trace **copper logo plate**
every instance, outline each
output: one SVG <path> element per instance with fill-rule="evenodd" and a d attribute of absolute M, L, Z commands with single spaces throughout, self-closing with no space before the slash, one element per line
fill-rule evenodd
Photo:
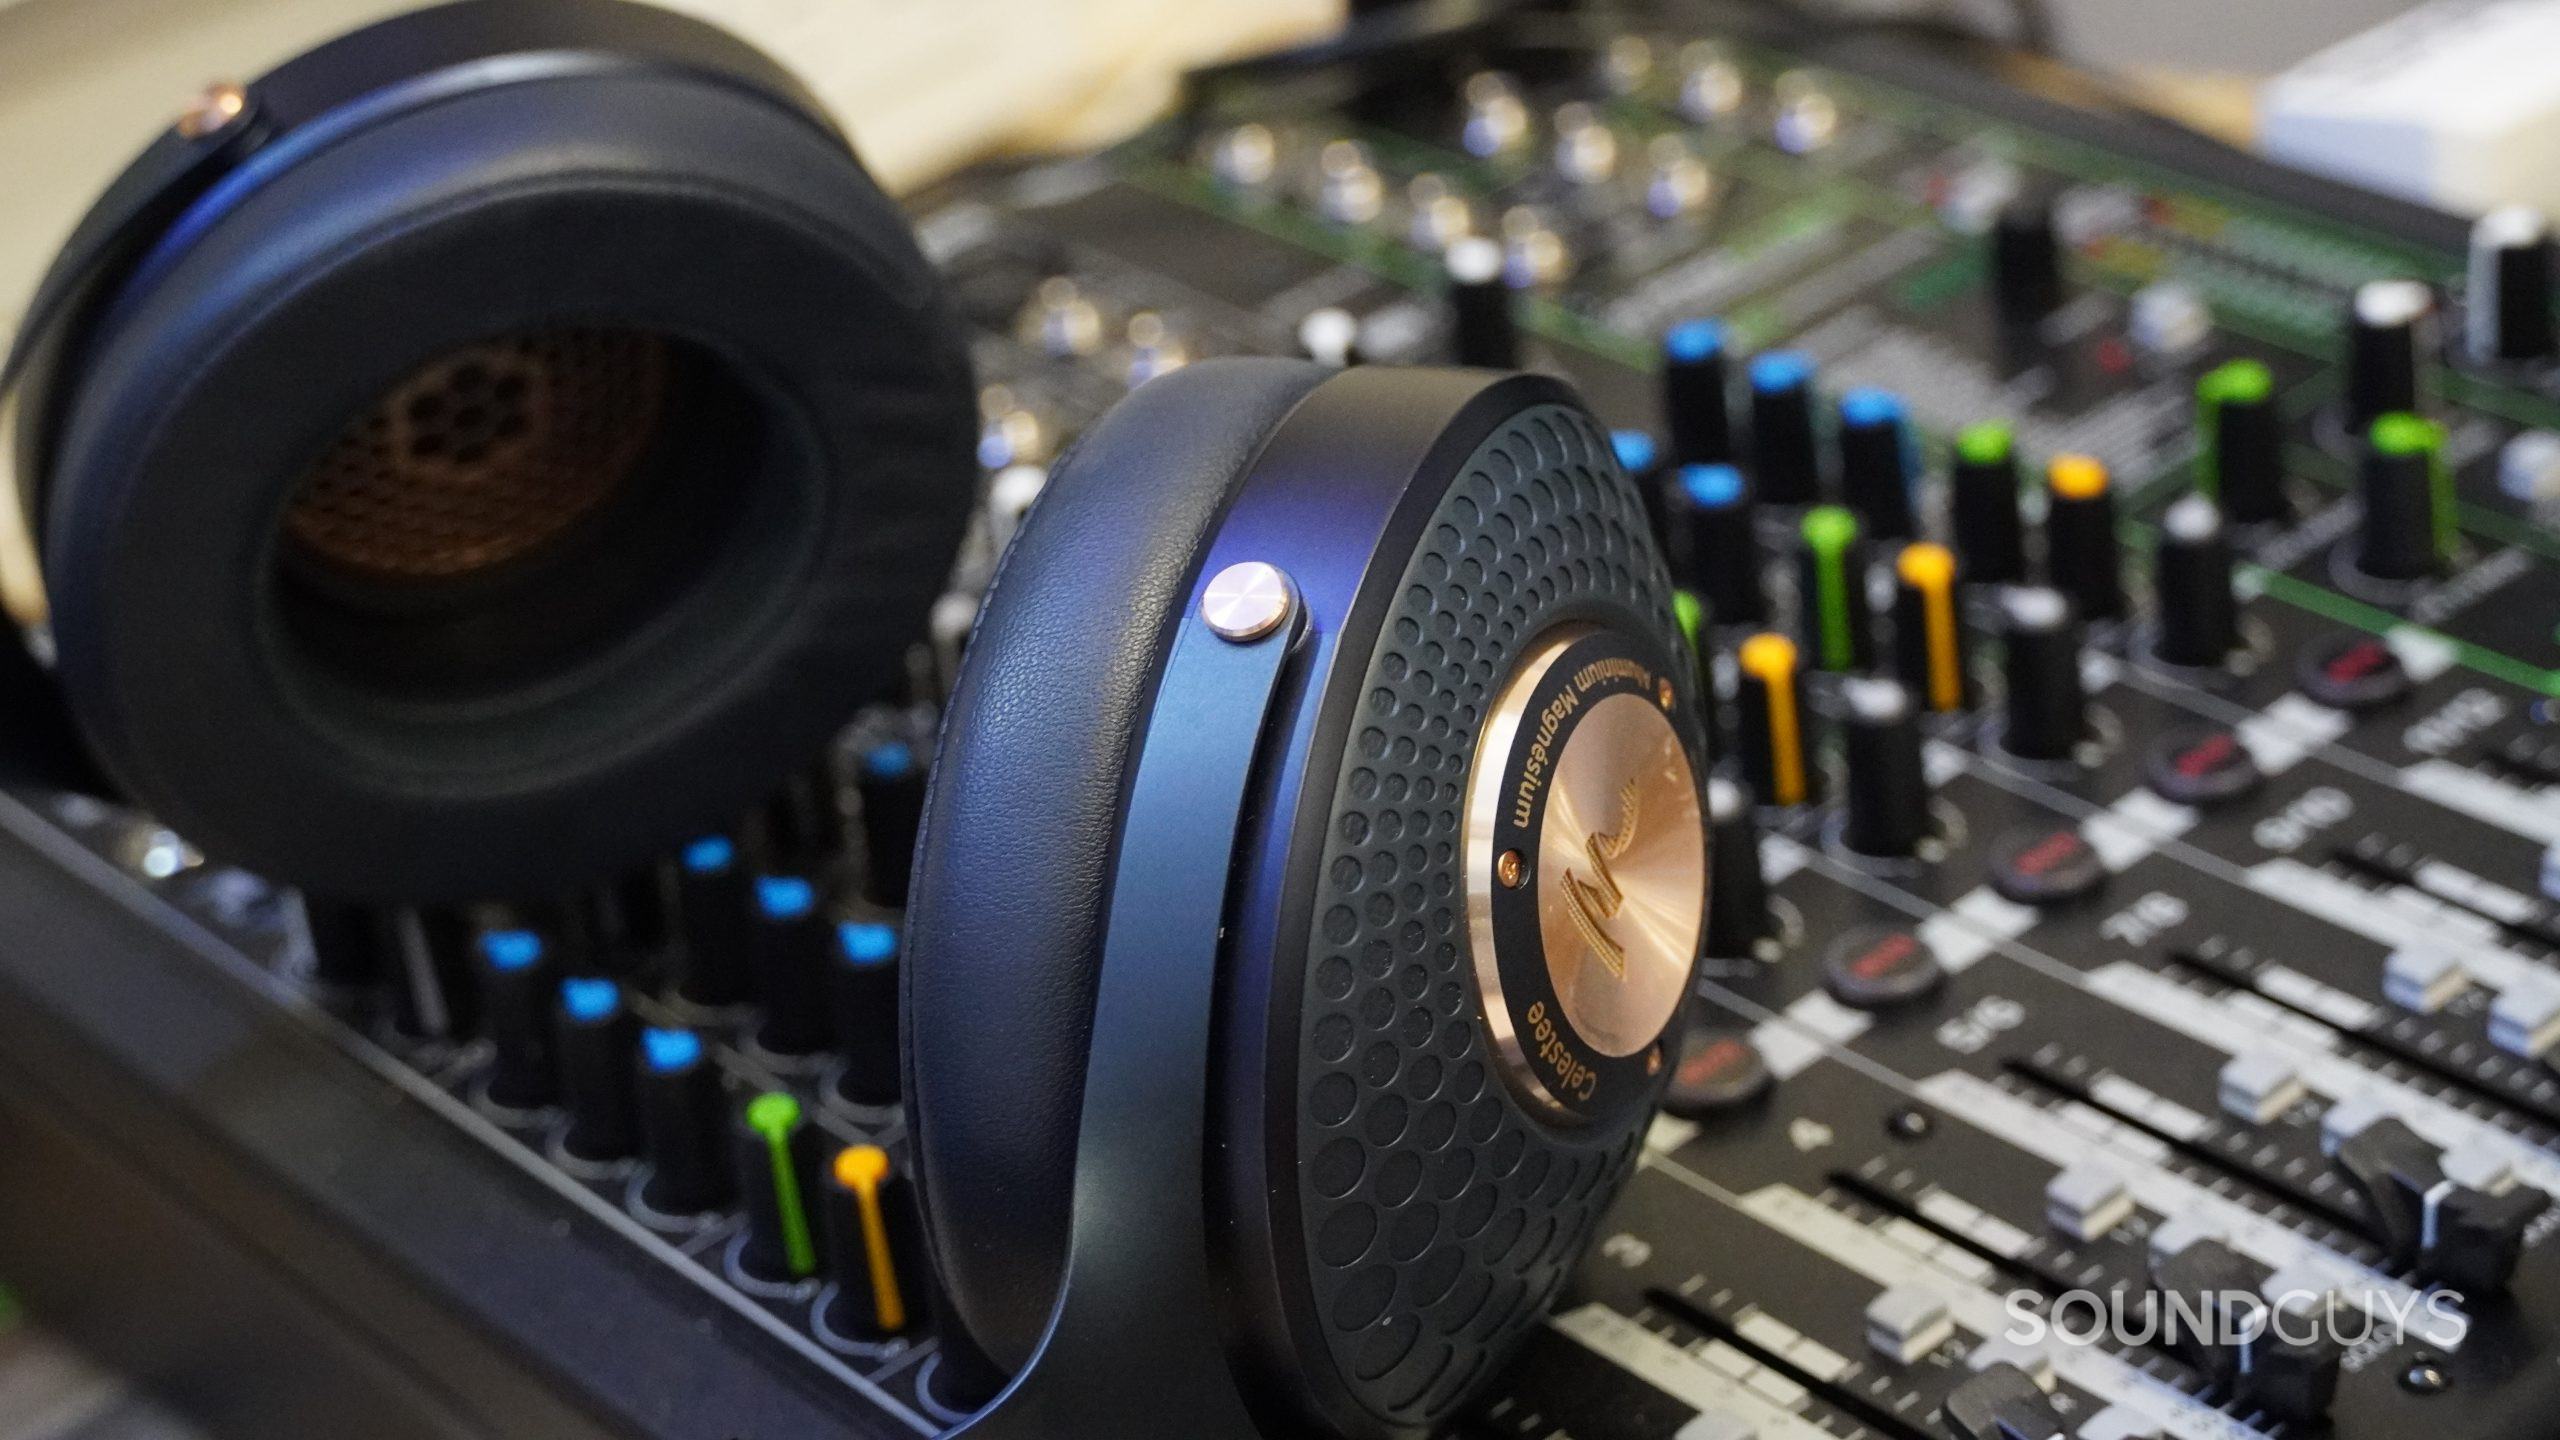
<path fill-rule="evenodd" d="M 1616 632 L 1580 625 L 1558 628 L 1535 643 L 1494 706 L 1470 780 L 1467 817 L 1470 937 L 1487 1021 L 1516 1086 L 1548 1111 L 1593 1119 L 1646 1089 L 1661 1062 L 1657 1047 L 1690 987 L 1704 917 L 1707 831 L 1697 778 L 1677 715 L 1677 690 L 1656 662 Z"/>

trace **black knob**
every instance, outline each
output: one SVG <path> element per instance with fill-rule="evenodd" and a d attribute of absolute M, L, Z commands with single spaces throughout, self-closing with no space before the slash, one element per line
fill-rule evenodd
<path fill-rule="evenodd" d="M 2432 1242 L 2421 1255 L 2421 1274 L 2455 1293 L 2481 1295 L 2504 1290 L 2518 1265 L 2526 1235 L 2551 1205 L 2551 1196 L 2536 1187 L 2520 1184 L 2496 1193 L 2458 1184 L 2439 1200 Z"/>
<path fill-rule="evenodd" d="M 2342 1345 L 2329 1333 L 2327 1319 L 2297 1315 L 2273 1321 L 2247 1345 L 2246 1377 L 2240 1389 L 2247 1402 L 2279 1418 L 2305 1424 L 2319 1422 L 2331 1408 L 2342 1371 L 2344 1354 Z"/>
<path fill-rule="evenodd" d="M 831 937 L 813 885 L 802 876 L 759 876 L 754 885 L 755 913 L 749 948 L 761 1021 L 756 1033 L 759 1045 L 777 1055 L 802 1056 L 818 1052 L 827 1045 L 826 989 Z"/>
<path fill-rule="evenodd" d="M 1904 924 L 1880 923 L 1854 925 L 1836 934 L 1821 953 L 1821 977 L 1826 990 L 1841 1003 L 1857 1009 L 1875 1011 L 1899 1010 L 1929 998 L 1944 982 L 1948 972 L 1934 948 L 1914 929 Z"/>
<path fill-rule="evenodd" d="M 1672 524 L 1668 495 L 1669 479 L 1661 459 L 1660 448 L 1649 433 L 1638 429 L 1618 429 L 1611 432 L 1611 451 L 1636 488 L 1652 533 L 1665 544 L 1667 556 Z"/>
<path fill-rule="evenodd" d="M 1965 635 L 1958 593 L 1960 570 L 1955 554 L 1946 547 L 1926 540 L 1905 544 L 1895 559 L 1894 647 L 1897 675 L 1927 711 L 1944 714 L 1962 710 L 1973 701 Z"/>
<path fill-rule="evenodd" d="M 2325 1413 L 2334 1395 L 2343 1353 L 2321 1317 L 2278 1316 L 2259 1294 L 2274 1271 L 2217 1239 L 2200 1237 L 2169 1253 L 2155 1253 L 2150 1268 L 2155 1301 L 2163 1313 L 2189 1317 L 2163 1331 L 2169 1346 L 2220 1386 L 2228 1387 L 2243 1401 L 2285 1420 L 2310 1421 Z"/>
<path fill-rule="evenodd" d="M 2048 469 L 2047 581 L 2070 594 L 2084 620 L 2105 621 L 2121 618 L 2126 610 L 2113 488 L 2105 465 L 2090 456 L 2068 455 L 2056 458 Z"/>
<path fill-rule="evenodd" d="M 823 1205 L 828 1274 L 835 1284 L 824 1317 L 829 1329 L 841 1337 L 876 1344 L 921 1328 L 930 1321 L 931 1294 L 919 1208 L 911 1179 L 896 1169 L 887 1150 L 859 1144 L 839 1151 L 829 1167 Z"/>
<path fill-rule="evenodd" d="M 456 913 L 399 907 L 382 915 L 382 941 L 388 948 L 391 1017 L 397 1033 L 414 1039 L 453 1042 L 478 1030 L 482 989 L 475 974 L 478 962 L 473 927 Z"/>
<path fill-rule="evenodd" d="M 2421 1247 L 2429 1195 L 2445 1184 L 2440 1153 L 2395 1117 L 2382 1116 L 2337 1139 L 2331 1151 L 2333 1160 L 2357 1188 L 2381 1231 L 2394 1267 L 2414 1265 Z"/>
<path fill-rule="evenodd" d="M 2484 215 L 2472 229 L 2465 303 L 2467 348 L 2481 361 L 2520 361 L 2547 358 L 2554 352 L 2554 243 L 2548 221 L 2538 211 L 2526 206 L 2505 206 Z"/>
<path fill-rule="evenodd" d="M 2487 1191 L 2451 1180 L 2445 1175 L 2442 1154 L 2396 1118 L 2382 1115 L 2337 1141 L 2332 1157 L 2358 1189 L 2379 1224 L 2395 1267 L 2414 1268 L 2425 1278 L 2460 1293 L 2489 1296 L 2505 1288 L 2519 1260 L 2524 1232 L 2550 1205 L 2549 1195 L 2525 1185 Z"/>
<path fill-rule="evenodd" d="M 2224 363 L 2200 377 L 2197 388 L 2198 490 L 2215 501 L 2232 520 L 2243 524 L 2287 520 L 2291 508 L 2284 489 L 2284 438 L 2282 421 L 2273 399 L 2273 377 L 2267 366 L 2255 360 L 2241 359 Z"/>
<path fill-rule="evenodd" d="M 746 1224 L 738 1252 L 740 1267 L 752 1278 L 779 1284 L 815 1275 L 819 1261 L 814 1218 L 820 1139 L 796 1096 L 775 1090 L 756 1095 L 739 1111 L 731 1128 L 731 1155 Z"/>
<path fill-rule="evenodd" d="M 805 766 L 787 778 L 751 819 L 752 854 L 767 868 L 796 868 L 815 865 L 842 848 L 845 837 L 838 777 L 831 760 Z"/>
<path fill-rule="evenodd" d="M 2228 1387 L 2242 1402 L 2289 1421 L 2314 1421 L 2329 1409 L 2337 1384 L 2344 1354 L 2324 1316 L 2275 1313 L 2259 1293 L 2274 1271 L 2217 1239 L 2199 1238 L 2168 1254 L 2155 1254 L 2150 1267 L 2155 1307 L 2186 1318 L 2162 1332 L 2169 1346 L 2218 1385 Z M 2327 1297 L 2309 1297 L 2314 1309 L 2327 1305 Z"/>
<path fill-rule="evenodd" d="M 2057 761 L 2069 759 L 2087 734 L 2087 705 L 2080 667 L 2081 626 L 2071 601 L 2060 591 L 2043 587 L 2012 587 L 2002 593 L 2000 604 L 2007 700 L 2004 745 L 2012 753 L 2032 760 Z"/>
<path fill-rule="evenodd" d="M 2154 558 L 2159 630 L 2156 650 L 2159 658 L 2175 665 L 2220 667 L 2238 642 L 2238 608 L 2233 586 L 2233 554 L 2220 510 L 2202 494 L 2189 494 L 2172 503 L 2162 516 Z"/>
<path fill-rule="evenodd" d="M 725 836 L 707 836 L 684 847 L 676 861 L 676 906 L 680 946 L 674 962 L 674 989 L 683 999 L 703 1006 L 724 1006 L 743 1002 L 749 995 L 747 960 L 751 880 L 734 842 Z"/>
<path fill-rule="evenodd" d="M 1736 651 L 1735 733 L 1744 775 L 1758 803 L 1776 806 L 1795 806 L 1817 798 L 1819 772 L 1811 765 L 1809 715 L 1804 702 L 1803 678 L 1796 645 L 1784 635 L 1763 631 L 1744 640 Z"/>
<path fill-rule="evenodd" d="M 2156 1305 L 2189 1318 L 2163 1332 L 2172 1349 L 2219 1385 L 2229 1387 L 2243 1402 L 2287 1421 L 2313 1421 L 2328 1410 L 2335 1393 L 2344 1354 L 2324 1316 L 2276 1315 L 2258 1293 L 2274 1272 L 2218 1239 L 2201 1238 L 2151 1260 L 2151 1277 Z M 2326 1297 L 2313 1297 L 2314 1307 L 2326 1306 Z"/>
<path fill-rule="evenodd" d="M 1767 619 L 1763 552 L 1756 528 L 1757 504 L 1741 472 L 1727 463 L 1682 466 L 1670 491 L 1671 524 L 1667 540 L 1681 587 L 1700 596 L 1717 623 L 1758 623 Z"/>
<path fill-rule="evenodd" d="M 1840 400 L 1838 442 L 1842 494 L 1847 505 L 1861 517 L 1869 534 L 1884 539 L 1906 539 L 1914 534 L 1914 494 L 1918 481 L 1918 451 L 1901 398 L 1887 390 L 1862 387 L 1848 391 Z"/>
<path fill-rule="evenodd" d="M 1797 555 L 1798 605 L 1803 642 L 1817 669 L 1840 673 L 1866 669 L 1874 663 L 1874 620 L 1869 592 L 1870 548 L 1857 514 L 1843 507 L 1822 504 L 1806 511 L 1800 524 Z"/>
<path fill-rule="evenodd" d="M 992 1403 L 1012 1380 L 1012 1374 L 987 1355 L 963 1327 L 948 1327 L 936 1339 L 936 1353 L 918 1367 L 917 1389 L 929 1396 L 938 1407 L 954 1413 L 972 1413 Z"/>
<path fill-rule="evenodd" d="M 1750 794 L 1732 781 L 1719 777 L 1709 780 L 1710 868 L 1709 900 L 1705 927 L 1704 954 L 1732 960 L 1751 957 L 1758 943 L 1774 934 L 1755 810 Z"/>
<path fill-rule="evenodd" d="M 590 1161 L 611 1161 L 635 1154 L 641 1141 L 633 1059 L 639 1028 L 625 1002 L 620 985 L 611 979 L 588 977 L 563 981 L 556 1017 L 561 1086 L 569 1120 L 562 1143 L 571 1156 Z"/>
<path fill-rule="evenodd" d="M 1662 379 L 1664 413 L 1672 465 L 1728 463 L 1734 458 L 1724 329 L 1716 320 L 1698 319 L 1677 323 L 1665 333 Z"/>
<path fill-rule="evenodd" d="M 2376 418 L 2386 414 L 2419 410 L 2424 396 L 2424 372 L 2437 348 L 2435 303 L 2431 289 L 2414 279 L 2369 282 L 2359 287 L 2351 300 L 2347 321 L 2347 371 L 2344 419 L 2350 434 L 2362 435 Z"/>
<path fill-rule="evenodd" d="M 2357 568 L 2378 579 L 2412 582 L 2438 573 L 2448 566 L 2456 546 L 2451 478 L 2443 457 L 2444 433 L 2441 426 L 2408 413 L 2391 413 L 2378 417 L 2370 427 L 2360 467 L 2363 516 L 2357 551 Z"/>
<path fill-rule="evenodd" d="M 552 1008 L 559 970 L 543 937 L 530 929 L 485 927 L 476 938 L 479 975 L 485 1007 L 484 1026 L 493 1048 L 487 1095 L 496 1104 L 529 1110 L 550 1103 L 556 1094 L 557 1073 Z"/>
<path fill-rule="evenodd" d="M 1916 710 L 1910 692 L 1899 682 L 1885 678 L 1854 677 L 1841 687 L 1843 739 L 1847 769 L 1846 790 L 1847 810 L 1841 839 L 1853 852 L 1878 857 L 1911 857 L 1930 830 L 1929 797 Z"/>
<path fill-rule="evenodd" d="M 1500 369 L 1518 368 L 1519 346 L 1511 293 L 1505 280 L 1502 247 L 1497 242 L 1479 235 L 1453 241 L 1444 253 L 1448 287 L 1447 295 L 1455 360 L 1461 365 Z"/>
<path fill-rule="evenodd" d="M 2013 584 L 2026 579 L 2024 528 L 2019 505 L 2019 483 L 2011 428 L 1996 421 L 1967 426 L 1958 436 L 1949 500 L 1954 546 L 1968 584 Z"/>
<path fill-rule="evenodd" d="M 1990 1364 L 1955 1387 L 1944 1400 L 1941 1411 L 1958 1440 L 2068 1440 L 2070 1433 L 2053 1401 L 2024 1370 L 2006 1361 Z"/>
<path fill-rule="evenodd" d="M 899 739 L 872 744 L 861 757 L 858 783 L 866 863 L 866 896 L 877 904 L 899 909 L 905 905 L 926 795 L 926 771 L 912 747 Z"/>
<path fill-rule="evenodd" d="M 363 992 L 398 968 L 399 960 L 389 915 L 374 906 L 304 897 L 305 933 L 311 946 L 312 980 L 337 991 Z"/>
<path fill-rule="evenodd" d="M 863 1106 L 887 1106 L 900 1099 L 899 936 L 895 927 L 883 923 L 846 921 L 836 926 L 836 946 L 829 976 L 834 1035 L 843 1060 L 837 1085 L 844 1099 Z"/>
<path fill-rule="evenodd" d="M 2202 808 L 2226 805 L 2251 796 L 2264 781 L 2264 772 L 2235 730 L 2208 722 L 2172 724 L 2156 732 L 2144 746 L 2145 780 L 2157 794 L 2175 803 Z"/>
<path fill-rule="evenodd" d="M 1691 592 L 1677 591 L 1674 595 L 1674 611 L 1689 649 L 1685 657 L 1690 667 L 1702 710 L 1700 730 L 1702 769 L 1710 769 L 1722 761 L 1726 749 L 1725 717 L 1721 707 L 1714 640 L 1716 617 L 1705 601 Z"/>
<path fill-rule="evenodd" d="M 2319 703 L 2351 712 L 2369 712 L 2397 703 L 2409 694 L 2416 683 L 2410 671 L 2381 637 L 2360 631 L 2339 630 L 2318 635 L 2303 644 L 2296 658 L 2296 679 L 2306 694 Z"/>
<path fill-rule="evenodd" d="M 727 1104 L 720 1077 L 699 1035 L 689 1030 L 653 1029 L 642 1031 L 636 1070 L 638 1105 L 644 1154 L 650 1168 L 641 1192 L 644 1204 L 664 1214 L 689 1215 L 723 1206 L 734 1194 L 727 1148 Z"/>
<path fill-rule="evenodd" d="M 664 945 L 667 938 L 667 898 L 658 866 L 636 867 L 579 894 L 570 910 L 570 924 L 578 939 L 570 958 L 571 967 L 625 974 Z"/>
<path fill-rule="evenodd" d="M 1686 1029 L 1662 1102 L 1664 1112 L 1679 1118 L 1705 1122 L 1720 1119 L 1766 1096 L 1776 1077 L 1765 1056 L 1746 1034 L 1701 1022 Z"/>
<path fill-rule="evenodd" d="M 1768 503 L 1784 505 L 1810 504 L 1819 498 L 1819 460 L 1814 423 L 1812 384 L 1815 371 L 1813 360 L 1796 352 L 1774 351 L 1755 357 L 1748 370 L 1751 420 L 1751 474 L 1759 496 Z"/>
<path fill-rule="evenodd" d="M 2221 1239 L 2197 1238 L 2166 1252 L 2155 1247 L 2147 1268 L 2155 1305 L 2182 1317 L 2181 1323 L 2163 1332 L 2163 1343 L 2216 1384 L 2229 1387 L 2241 1375 L 2244 1337 L 2265 1319 L 2256 1291 L 2272 1271 L 2235 1251 Z"/>
<path fill-rule="evenodd" d="M 1995 308 L 1999 320 L 2012 327 L 2030 327 L 2058 307 L 2063 297 L 2063 279 L 2052 207 L 2042 198 L 2022 198 L 2004 206 L 1995 220 L 1991 237 L 1991 265 Z"/>

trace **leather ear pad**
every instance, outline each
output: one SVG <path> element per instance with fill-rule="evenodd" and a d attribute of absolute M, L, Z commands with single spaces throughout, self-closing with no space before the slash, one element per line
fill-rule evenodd
<path fill-rule="evenodd" d="M 975 395 L 960 329 L 902 217 L 840 141 L 788 102 L 685 71 L 633 68 L 483 87 L 390 117 L 306 153 L 288 137 L 221 185 L 145 260 L 97 323 L 65 398 L 41 533 L 62 684 L 93 747 L 126 792 L 217 857 L 333 897 L 426 900 L 561 893 L 727 821 L 813 753 L 898 667 L 947 576 L 977 485 Z M 279 539 L 298 484 L 344 426 L 433 359 L 503 336 L 599 325 L 667 338 L 674 396 L 631 504 L 598 508 L 595 527 L 432 614 L 305 603 Z M 534 631 L 560 638 L 539 655 L 507 648 Z"/>
<path fill-rule="evenodd" d="M 1239 481 L 1279 421 L 1331 371 L 1298 361 L 1230 359 L 1201 362 L 1148 382 L 1090 430 L 1058 467 L 999 567 L 947 709 L 911 887 L 904 971 L 909 1107 L 934 1258 L 960 1322 L 996 1362 L 1019 1371 L 1044 1330 L 1063 1260 L 1107 881 L 1135 729 L 1145 718 L 1173 617 L 1189 591 L 1197 558 Z"/>

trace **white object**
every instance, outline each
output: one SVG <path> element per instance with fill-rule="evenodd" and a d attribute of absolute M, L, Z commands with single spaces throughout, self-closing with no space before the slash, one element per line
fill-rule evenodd
<path fill-rule="evenodd" d="M 2000 1364 L 2011 1364 L 2026 1374 L 2040 1389 L 2050 1392 L 2058 1385 L 2054 1360 L 2040 1349 L 2002 1336 L 1986 1340 L 1967 1356 L 1967 1368 L 1978 1373 Z"/>
<path fill-rule="evenodd" d="M 1044 466 L 1017 462 L 998 471 L 989 485 L 988 512 L 992 523 L 991 540 L 994 551 L 999 555 L 1008 547 L 1026 515 L 1046 485 L 1048 473 Z"/>
<path fill-rule="evenodd" d="M 2101 1239 L 2133 1214 L 2136 1206 L 2122 1178 L 2097 1164 L 2077 1164 L 2061 1170 L 2048 1183 L 2045 1192 L 2046 1216 L 2056 1229 L 2084 1243 Z"/>
<path fill-rule="evenodd" d="M 2521 502 L 2532 503 L 2560 499 L 2560 435 L 2546 430 L 2527 430 L 2516 435 L 2501 449 L 2498 468 L 2499 485 L 2504 495 Z"/>
<path fill-rule="evenodd" d="M 2466 287 L 2468 305 L 2465 342 L 2475 358 L 2493 362 L 2501 358 L 2500 294 L 2501 272 L 2513 263 L 2544 267 L 2551 263 L 2550 224 L 2540 210 L 2528 205 L 2508 204 L 2490 211 L 2475 223 L 2470 238 Z"/>
<path fill-rule="evenodd" d="M 2475 1138 L 2447 1150 L 2436 1161 L 2452 1184 L 2465 1184 L 2485 1194 L 2503 1194 L 2516 1188 L 2516 1170 L 2499 1143 Z"/>
<path fill-rule="evenodd" d="M 2224 1241 L 2228 1238 L 2225 1230 L 2209 1220 L 2192 1216 L 2172 1214 L 2152 1230 L 2149 1238 L 2148 1259 L 2153 1266 L 2182 1252 L 2191 1245 L 2206 1240 Z"/>
<path fill-rule="evenodd" d="M 2277 1054 L 2261 1052 L 2235 1056 L 2222 1067 L 2217 1081 L 2220 1106 L 2234 1118 L 2259 1125 L 2271 1123 L 2308 1093 L 2294 1066 Z"/>
<path fill-rule="evenodd" d="M 2518 978 L 2521 982 L 2502 991 L 2492 1003 L 2489 1028 L 2490 1038 L 2499 1048 L 2527 1059 L 2538 1059 L 2556 1043 L 2560 1043 L 2560 981 L 2536 975 Z"/>
<path fill-rule="evenodd" d="M 2496 1142 L 2474 1137 L 2442 1153 L 2439 1163 L 2446 1179 L 2488 1194 L 2503 1194 L 2519 1183 L 2504 1148 Z"/>
<path fill-rule="evenodd" d="M 2393 950 L 2386 960 L 2384 970 L 2384 994 L 2394 1005 L 2422 1014 L 2437 1013 L 2469 987 L 2472 980 L 2457 956 L 2447 949 L 2431 945 L 2409 945 Z"/>
<path fill-rule="evenodd" d="M 2193 286 L 2173 279 L 2146 285 L 2131 298 L 2129 328 L 2135 346 L 2150 355 L 2173 358 L 2194 351 L 2212 335 L 2212 315 L 2204 296 Z"/>
<path fill-rule="evenodd" d="M 2079 1429 L 2080 1440 L 2163 1440 L 2164 1432 L 2158 1420 L 2124 1405 L 2110 1405 L 2090 1417 Z"/>
<path fill-rule="evenodd" d="M 1451 280 L 1464 284 L 1485 284 L 1503 276 L 1504 253 L 1498 243 L 1485 237 L 1467 236 L 1452 242 L 1443 256 Z"/>
<path fill-rule="evenodd" d="M 1298 328 L 1298 337 L 1301 348 L 1308 357 L 1321 364 L 1337 368 L 1349 365 L 1357 355 L 1360 323 L 1351 313 L 1338 307 L 1324 307 L 1311 312 L 1302 319 Z"/>
<path fill-rule="evenodd" d="M 2560 50 L 2560 0 L 2437 0 L 2328 49 L 2271 80 L 2260 92 L 2259 141 L 2268 157 L 2424 203 L 2474 213 L 2513 202 L 2560 210 L 2560 68 L 2550 61 Z"/>
<path fill-rule="evenodd" d="M 1675 1434 L 1674 1440 L 1756 1440 L 1757 1431 L 1749 1421 L 1730 1412 L 1710 1410 L 1696 1415 Z"/>
<path fill-rule="evenodd" d="M 2329 1107 L 2322 1117 L 2322 1144 L 2324 1153 L 2334 1155 L 2338 1148 L 2377 1122 L 2394 1117 L 2391 1111 L 2369 1096 L 2350 1096 Z"/>
<path fill-rule="evenodd" d="M 1865 1309 L 1867 1341 L 1881 1354 L 1901 1364 L 1912 1364 L 1938 1347 L 1954 1334 L 1954 1323 L 1946 1300 L 1926 1287 L 1914 1284 L 1897 1284 L 1879 1293 Z"/>
<path fill-rule="evenodd" d="M 2290 1314 L 2300 1315 L 2317 1314 L 2327 1309 L 2333 1302 L 2334 1290 L 2331 1273 L 2317 1267 L 2298 1266 L 2274 1270 L 2260 1283 L 2260 1294 L 2272 1305 Z"/>

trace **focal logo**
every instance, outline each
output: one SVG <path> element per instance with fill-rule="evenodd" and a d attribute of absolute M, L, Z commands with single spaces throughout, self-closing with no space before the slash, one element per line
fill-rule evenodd
<path fill-rule="evenodd" d="M 1704 812 L 1691 756 L 1693 724 L 1667 671 L 1618 632 L 1570 625 L 1534 643 L 1494 704 L 1470 775 L 1467 812 L 1470 934 L 1487 1023 L 1517 1090 L 1561 1118 L 1593 1118 L 1640 1099 L 1666 1063 L 1658 1045 L 1688 992 L 1704 915 L 1706 860 Z"/>
<path fill-rule="evenodd" d="M 1568 867 L 1563 880 L 1568 906 L 1576 924 L 1597 957 L 1614 977 L 1624 980 L 1628 961 L 1624 947 L 1604 929 L 1605 922 L 1617 918 L 1626 898 L 1609 866 L 1633 844 L 1640 818 L 1642 794 L 1639 782 L 1631 778 L 1620 792 L 1619 818 L 1613 831 L 1591 833 L 1585 847 L 1595 881 L 1587 881 Z"/>

